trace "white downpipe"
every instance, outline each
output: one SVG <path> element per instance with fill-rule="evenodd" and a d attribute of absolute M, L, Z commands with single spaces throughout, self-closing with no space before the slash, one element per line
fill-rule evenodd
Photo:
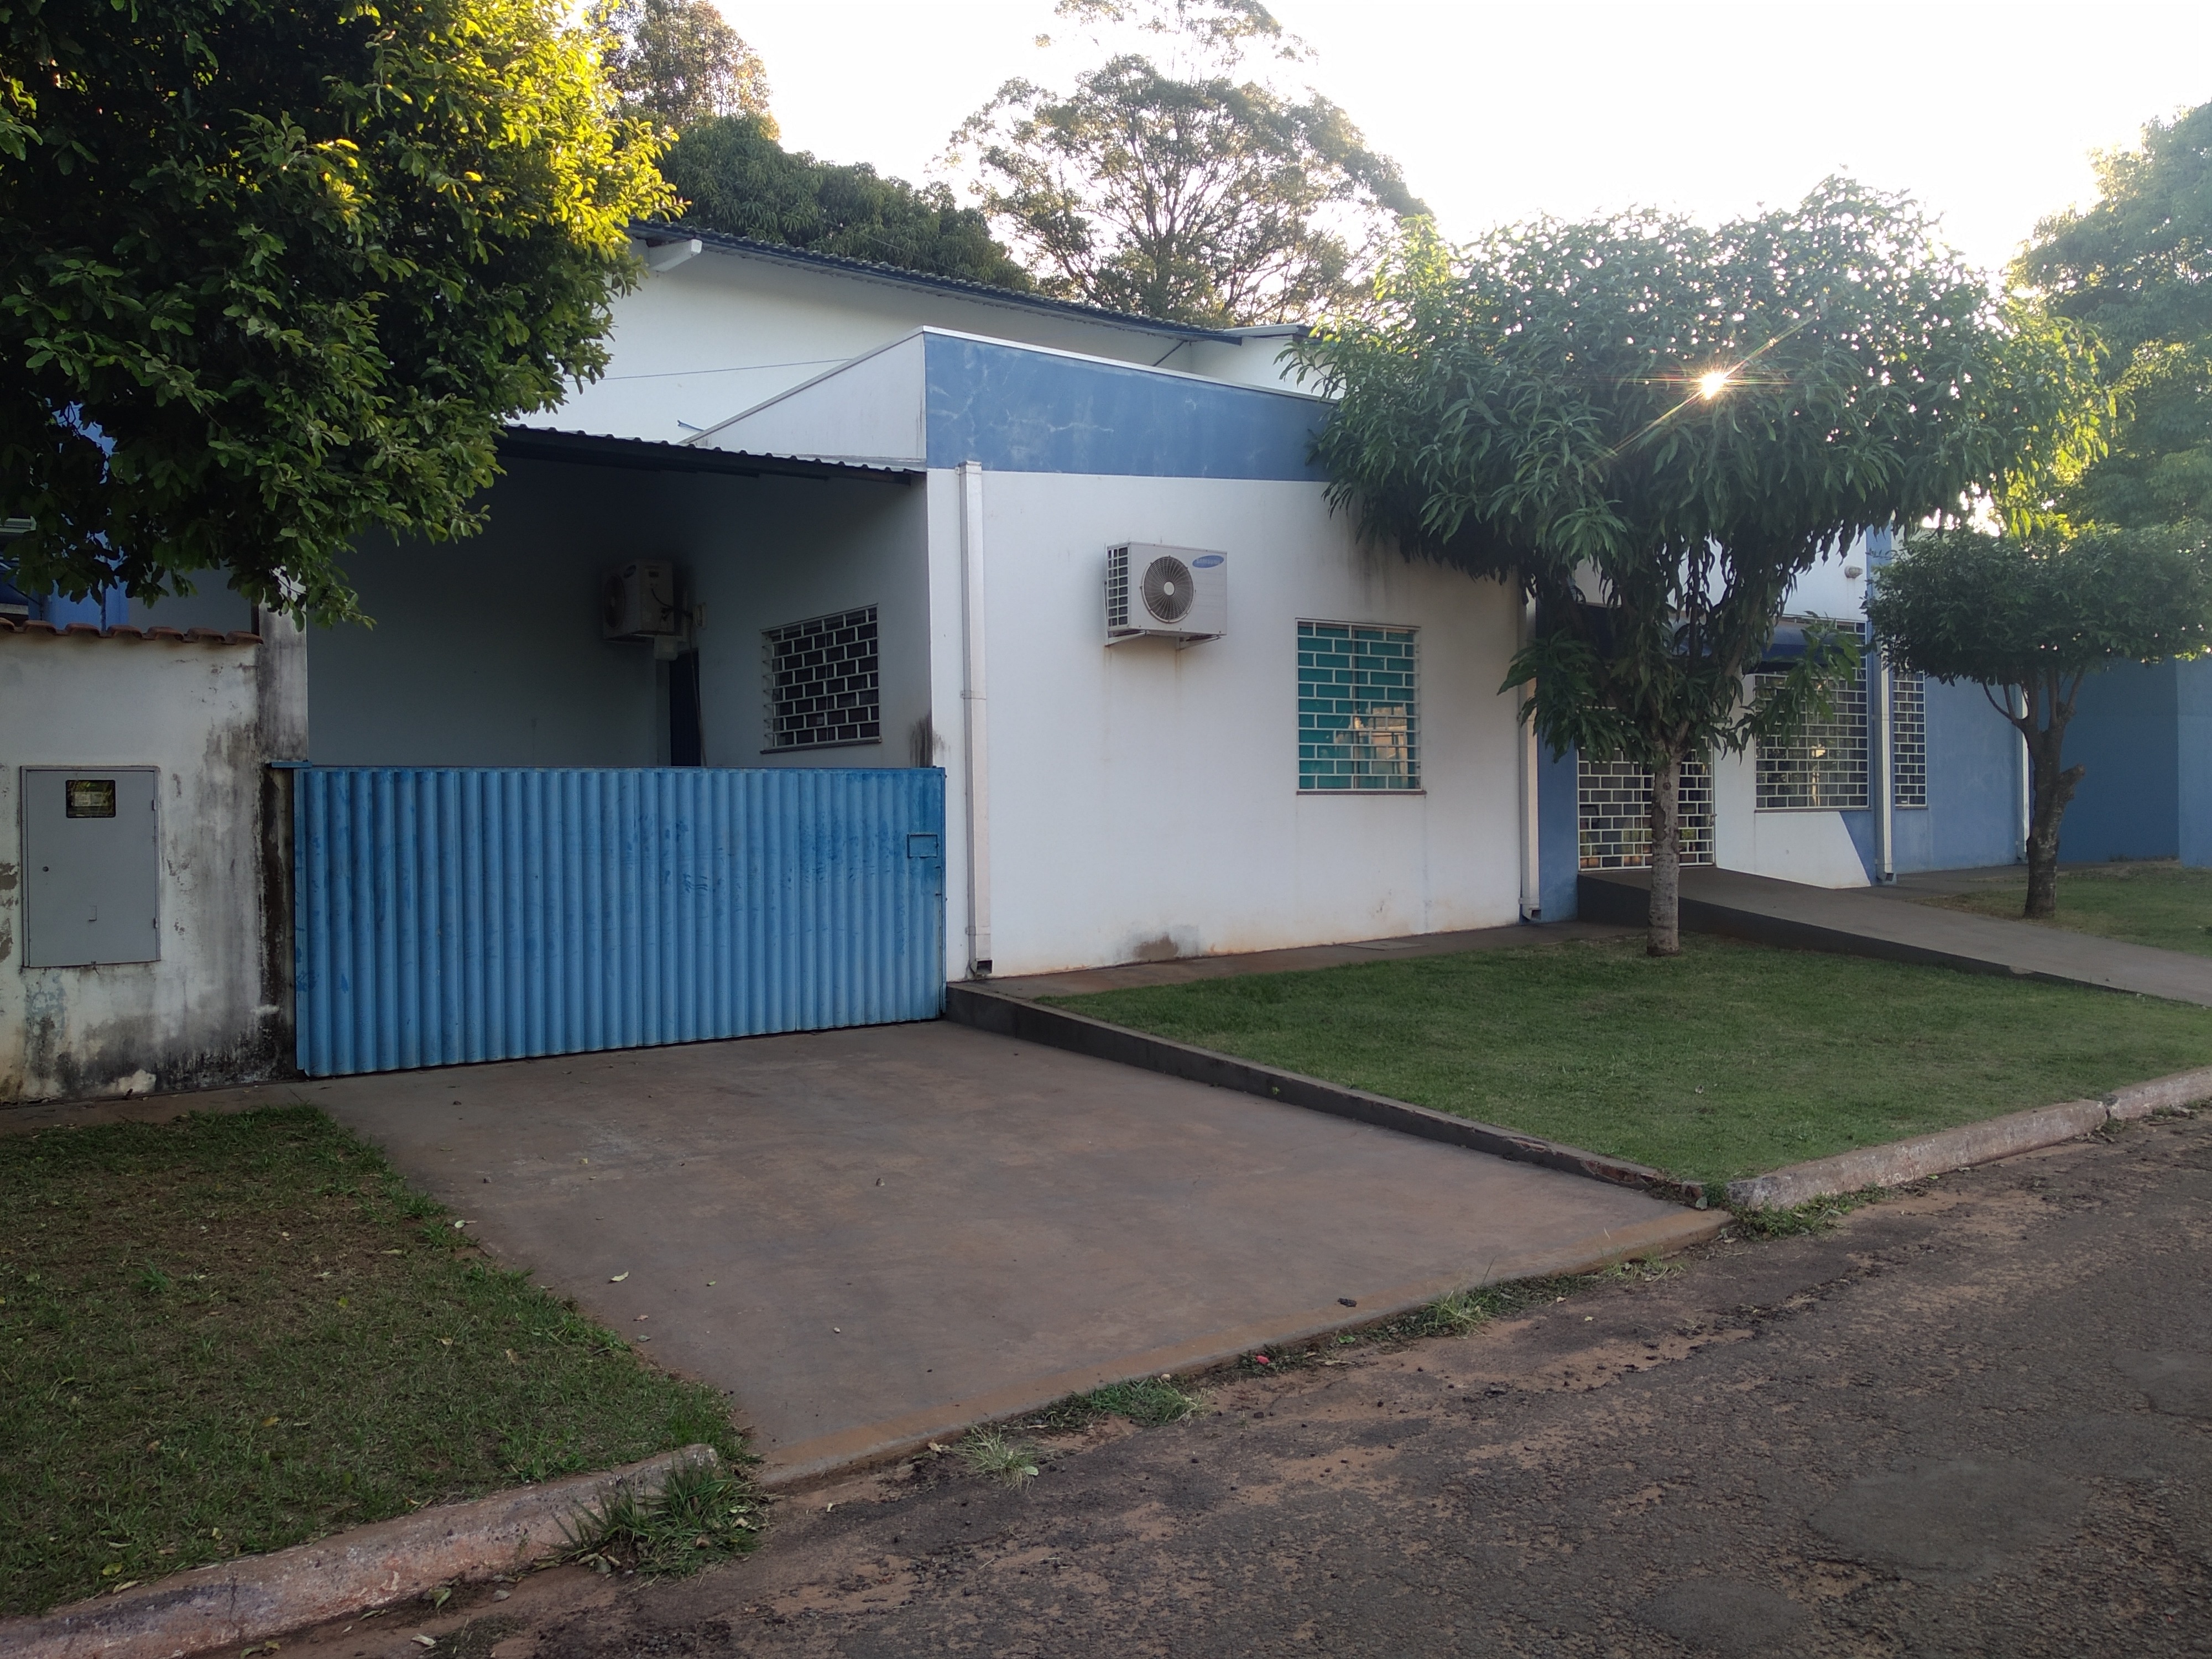
<path fill-rule="evenodd" d="M 1876 703 L 1875 720 L 1877 739 L 1872 761 L 1877 768 L 1877 883 L 1887 884 L 1895 880 L 1894 845 L 1894 723 L 1893 708 L 1894 684 L 1890 659 L 1877 647 Z"/>
<path fill-rule="evenodd" d="M 2021 764 L 2017 828 L 2018 851 L 2015 861 L 2026 863 L 2032 818 L 2033 757 L 2026 735 L 2021 733 L 2019 754 Z M 2033 711 L 2024 689 L 2018 696 L 2018 713 L 2022 719 L 2027 719 Z"/>
<path fill-rule="evenodd" d="M 968 836 L 968 928 L 969 974 L 977 979 L 988 977 L 992 967 L 988 706 L 986 697 L 983 472 L 980 461 L 969 460 L 959 467 L 961 511 L 960 536 L 963 611 L 964 669 L 963 674 L 964 762 Z"/>
<path fill-rule="evenodd" d="M 1526 718 L 1527 707 L 1536 691 L 1532 681 L 1520 687 L 1516 711 L 1520 744 L 1520 915 L 1523 921 L 1540 922 L 1542 919 L 1540 851 L 1540 783 L 1539 738 L 1533 725 Z M 1524 647 L 1534 635 L 1534 601 L 1524 601 L 1520 628 L 1521 642 Z"/>

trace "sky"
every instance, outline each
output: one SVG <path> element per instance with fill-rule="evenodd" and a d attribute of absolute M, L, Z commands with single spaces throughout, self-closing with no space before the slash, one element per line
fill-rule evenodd
<path fill-rule="evenodd" d="M 1728 0 L 1276 0 L 1274 14 L 1317 52 L 1295 76 L 1345 107 L 1375 149 L 1395 158 L 1452 239 L 1542 213 L 1572 218 L 1640 203 L 1713 219 L 1795 201 L 1832 171 L 1911 194 L 1941 216 L 1948 240 L 1979 265 L 2000 268 L 2046 213 L 2094 198 L 2089 151 L 2134 143 L 2143 122 L 2212 99 L 2212 0 L 2075 0 L 2068 5 L 1954 0 L 1731 3 Z M 1050 0 L 715 1 L 765 62 L 786 145 L 915 180 L 928 177 L 952 130 L 1011 76 L 1064 85 L 1081 66 L 1066 45 L 1040 52 L 1034 38 L 1057 28 Z"/>

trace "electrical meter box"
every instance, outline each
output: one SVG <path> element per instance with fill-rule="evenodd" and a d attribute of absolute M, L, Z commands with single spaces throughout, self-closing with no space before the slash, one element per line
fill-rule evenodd
<path fill-rule="evenodd" d="M 23 963 L 26 967 L 81 966 L 147 962 L 159 959 L 160 848 L 155 769 L 150 768 L 23 768 L 21 775 L 23 838 Z"/>

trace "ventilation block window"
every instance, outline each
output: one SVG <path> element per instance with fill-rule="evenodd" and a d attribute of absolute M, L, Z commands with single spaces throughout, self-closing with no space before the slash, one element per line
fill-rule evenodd
<path fill-rule="evenodd" d="M 1593 763 L 1584 758 L 1578 764 L 1579 866 L 1585 869 L 1642 868 L 1650 863 L 1650 799 L 1652 777 L 1649 769 L 1635 762 Z M 1678 787 L 1678 837 L 1680 861 L 1685 866 L 1711 865 L 1714 859 L 1713 797 L 1709 769 L 1704 762 L 1692 758 L 1684 763 Z"/>
<path fill-rule="evenodd" d="M 797 622 L 764 631 L 768 710 L 766 746 L 769 751 L 785 751 L 881 741 L 878 610 L 871 606 Z"/>
<path fill-rule="evenodd" d="M 1927 805 L 1927 746 L 1924 682 L 1918 671 L 1899 670 L 1893 674 L 1892 718 L 1892 763 L 1893 803 L 1897 808 L 1924 808 Z"/>
<path fill-rule="evenodd" d="M 1866 659 L 1863 655 L 1853 678 L 1830 690 L 1831 716 L 1808 721 L 1793 743 L 1759 746 L 1756 762 L 1755 805 L 1757 810 L 1863 809 L 1869 805 L 1869 732 Z M 1755 695 L 1765 696 L 1784 678 L 1779 673 L 1755 676 Z"/>
<path fill-rule="evenodd" d="M 1298 788 L 1310 793 L 1405 792 L 1419 790 L 1416 669 L 1416 629 L 1304 621 L 1297 624 L 1298 727 Z"/>

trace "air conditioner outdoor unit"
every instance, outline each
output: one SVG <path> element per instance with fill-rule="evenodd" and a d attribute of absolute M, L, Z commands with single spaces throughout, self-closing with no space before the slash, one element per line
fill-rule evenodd
<path fill-rule="evenodd" d="M 1106 640 L 1109 645 L 1140 637 L 1166 637 L 1183 645 L 1222 637 L 1227 630 L 1226 555 L 1222 552 L 1146 544 L 1126 544 L 1109 549 L 1105 586 Z"/>
<path fill-rule="evenodd" d="M 608 640 L 657 640 L 677 637 L 682 633 L 684 618 L 678 602 L 676 575 L 672 563 L 657 561 L 633 561 L 617 568 L 607 576 L 603 592 L 602 636 Z"/>

